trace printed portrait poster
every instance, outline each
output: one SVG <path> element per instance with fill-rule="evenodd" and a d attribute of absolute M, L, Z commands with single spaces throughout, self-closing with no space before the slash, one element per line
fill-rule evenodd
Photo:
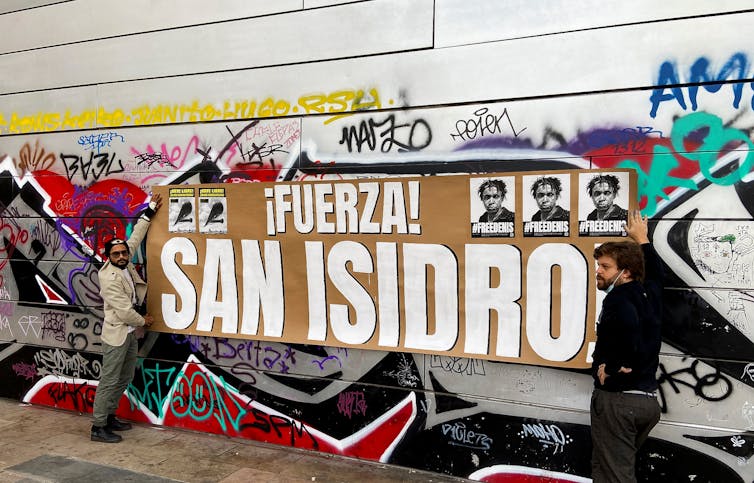
<path fill-rule="evenodd" d="M 524 175 L 522 188 L 523 232 L 524 237 L 569 237 L 570 207 L 571 203 L 570 174 L 539 174 L 537 175 Z"/>
<path fill-rule="evenodd" d="M 627 220 L 629 201 L 636 199 L 636 194 L 631 192 L 628 172 L 580 172 L 579 177 L 578 209 L 579 231 L 579 236 L 626 236 L 624 226 Z"/>
<path fill-rule="evenodd" d="M 155 186 L 153 191 L 168 199 L 170 208 L 155 213 L 147 240 L 148 312 L 156 317 L 150 330 L 167 333 L 428 354 L 567 368 L 589 368 L 588 351 L 595 339 L 595 318 L 598 312 L 593 253 L 595 243 L 607 242 L 611 237 L 580 236 L 576 229 L 559 225 L 526 225 L 531 232 L 541 231 L 547 235 L 524 234 L 523 223 L 567 223 L 546 216 L 555 208 L 531 194 L 543 193 L 565 212 L 576 205 L 594 175 L 615 175 L 620 185 L 612 202 L 626 209 L 637 206 L 638 200 L 625 198 L 637 181 L 635 171 L 613 169 L 582 172 L 578 170 L 461 175 L 172 186 Z M 591 196 L 582 196 L 589 205 L 579 208 L 585 222 L 594 208 Z M 180 210 L 190 196 L 192 189 L 195 202 Z"/>
<path fill-rule="evenodd" d="M 475 238 L 480 237 L 514 237 L 516 188 L 515 177 L 511 176 L 470 178 L 469 182 L 470 189 L 469 202 L 471 217 L 471 236 Z"/>
<path fill-rule="evenodd" d="M 168 231 L 172 233 L 192 233 L 196 231 L 196 216 L 195 193 L 194 188 L 183 188 L 170 188 L 168 192 Z"/>
<path fill-rule="evenodd" d="M 228 216 L 227 199 L 225 195 L 225 188 L 199 188 L 199 229 L 200 233 L 213 234 L 222 234 L 227 233 L 228 227 Z"/>

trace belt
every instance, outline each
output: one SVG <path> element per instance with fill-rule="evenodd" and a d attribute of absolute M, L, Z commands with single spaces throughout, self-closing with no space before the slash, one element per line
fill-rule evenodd
<path fill-rule="evenodd" d="M 624 390 L 626 391 L 622 391 L 622 393 L 627 394 L 641 395 L 649 397 L 656 397 L 656 393 L 654 392 L 650 392 L 638 390 Z"/>

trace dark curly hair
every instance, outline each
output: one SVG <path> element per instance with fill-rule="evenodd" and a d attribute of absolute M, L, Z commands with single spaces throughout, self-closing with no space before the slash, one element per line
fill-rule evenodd
<path fill-rule="evenodd" d="M 618 269 L 622 270 L 626 269 L 630 271 L 632 279 L 643 283 L 645 272 L 644 257 L 643 252 L 639 244 L 631 241 L 622 241 L 620 242 L 606 242 L 595 248 L 593 256 L 595 260 L 603 256 L 607 256 L 615 260 Z"/>
<path fill-rule="evenodd" d="M 606 183 L 613 189 L 615 194 L 617 194 L 620 188 L 619 179 L 615 175 L 607 174 L 599 174 L 592 178 L 589 182 L 587 186 L 587 192 L 591 197 L 594 187 L 599 183 Z"/>
<path fill-rule="evenodd" d="M 534 198 L 536 198 L 536 192 L 541 186 L 550 185 L 555 192 L 557 196 L 560 196 L 562 189 L 561 181 L 557 178 L 544 176 L 539 178 L 531 185 L 531 193 Z"/>
<path fill-rule="evenodd" d="M 481 184 L 478 189 L 478 195 L 481 200 L 484 190 L 494 187 L 501 193 L 501 197 L 505 198 L 507 191 L 505 182 L 499 179 L 488 179 Z"/>

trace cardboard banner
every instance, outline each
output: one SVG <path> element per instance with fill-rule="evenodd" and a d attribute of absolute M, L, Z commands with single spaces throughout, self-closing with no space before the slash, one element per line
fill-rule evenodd
<path fill-rule="evenodd" d="M 592 252 L 597 244 L 622 235 L 628 209 L 636 207 L 636 179 L 634 171 L 616 169 L 597 171 L 564 171 L 306 182 L 163 186 L 154 188 L 167 205 L 156 215 L 148 236 L 148 310 L 157 320 L 151 330 L 185 334 L 449 355 L 550 366 L 580 368 L 589 367 L 598 307 Z"/>

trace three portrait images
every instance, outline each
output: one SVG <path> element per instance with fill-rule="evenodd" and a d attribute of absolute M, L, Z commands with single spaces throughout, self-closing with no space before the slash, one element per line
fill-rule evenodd
<path fill-rule="evenodd" d="M 469 200 L 472 237 L 515 237 L 516 223 L 520 219 L 524 237 L 569 237 L 574 223 L 578 223 L 578 236 L 625 236 L 623 225 L 627 219 L 629 202 L 631 197 L 628 172 L 579 172 L 576 186 L 572 187 L 572 173 L 555 173 L 522 175 L 521 180 L 521 201 L 518 207 L 516 199 L 517 184 L 514 176 L 477 177 L 470 180 Z M 576 210 L 572 209 L 572 188 L 577 188 L 578 196 Z"/>

